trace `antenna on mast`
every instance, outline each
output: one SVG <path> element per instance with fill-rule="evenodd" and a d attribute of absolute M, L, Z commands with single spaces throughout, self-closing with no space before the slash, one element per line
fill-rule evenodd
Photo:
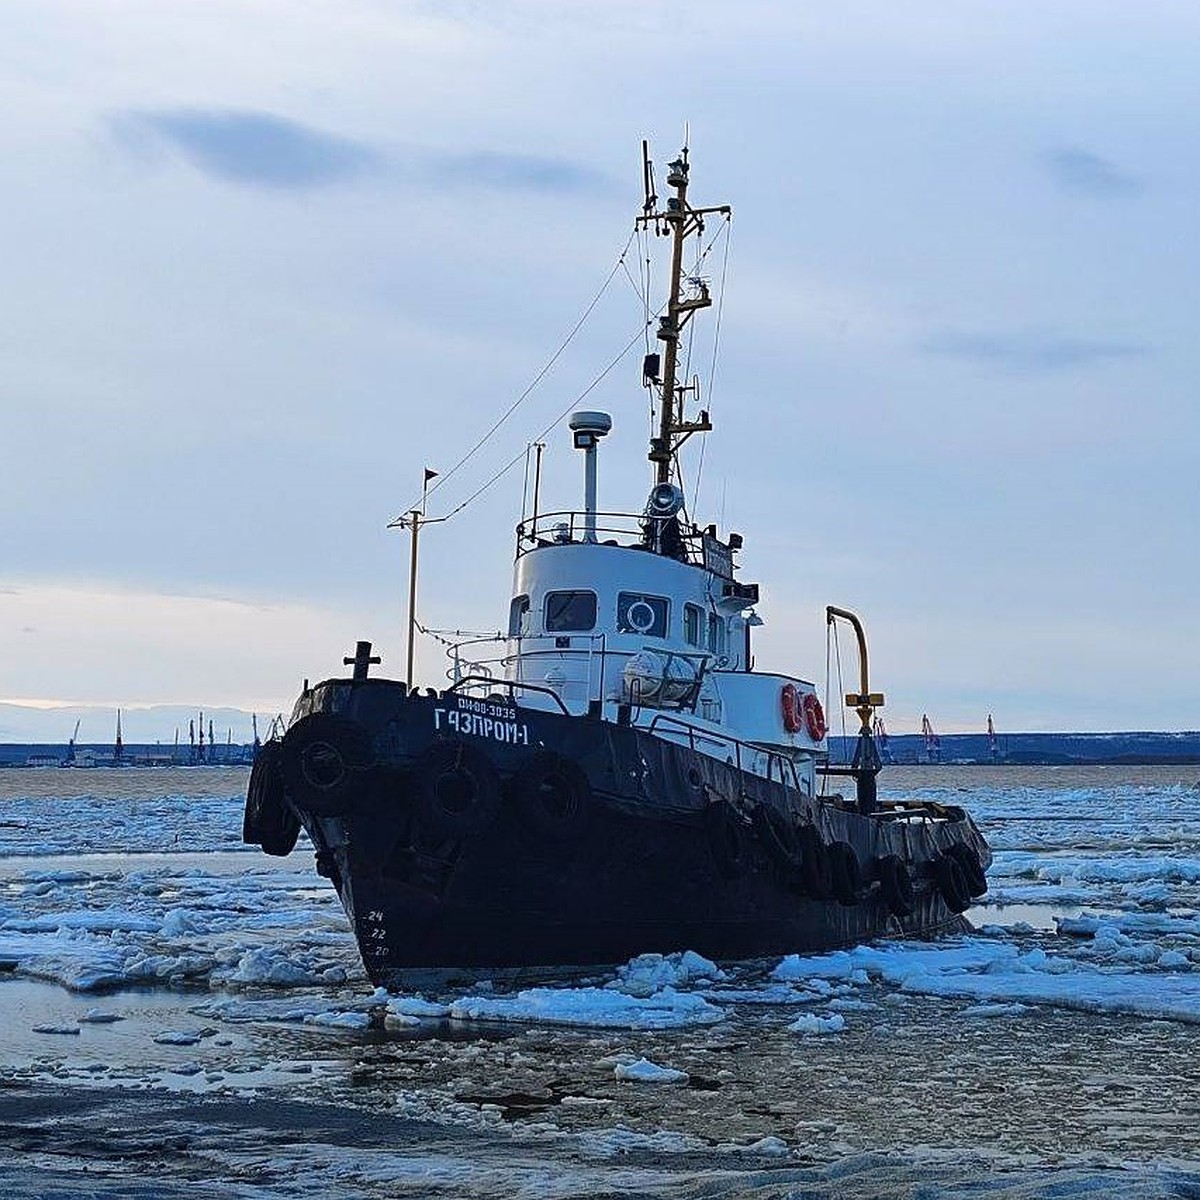
<path fill-rule="evenodd" d="M 643 213 L 648 216 L 653 213 L 657 203 L 657 198 L 654 187 L 652 163 L 649 154 L 648 141 L 644 138 L 642 142 L 643 160 L 644 192 Z"/>
<path fill-rule="evenodd" d="M 685 144 L 679 157 L 668 164 L 667 184 L 675 190 L 675 195 L 667 198 L 664 211 L 658 211 L 651 187 L 647 186 L 647 207 L 634 224 L 643 227 L 654 226 L 655 231 L 672 238 L 672 257 L 669 294 L 665 314 L 660 317 L 656 336 L 664 345 L 659 376 L 659 355 L 647 355 L 643 368 L 644 383 L 660 388 L 661 405 L 658 434 L 651 439 L 649 458 L 655 465 L 655 485 L 670 484 L 676 452 L 693 433 L 709 431 L 712 427 L 707 412 L 700 411 L 697 420 L 684 420 L 684 399 L 691 386 L 676 383 L 681 334 L 697 310 L 711 306 L 712 302 L 706 281 L 688 278 L 686 293 L 683 260 L 684 243 L 689 235 L 703 231 L 705 215 L 719 214 L 728 218 L 732 212 L 729 205 L 694 208 L 687 200 L 689 177 L 688 148 Z M 650 174 L 648 147 L 643 142 L 646 179 Z M 685 129 L 685 143 L 691 130 Z"/>

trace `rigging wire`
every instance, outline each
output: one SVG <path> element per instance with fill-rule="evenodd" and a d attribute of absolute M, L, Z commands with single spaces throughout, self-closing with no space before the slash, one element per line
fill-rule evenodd
<path fill-rule="evenodd" d="M 643 331 L 640 327 L 623 348 L 591 382 L 550 424 L 537 435 L 534 441 L 541 441 L 574 410 L 577 405 L 588 396 L 627 355 L 642 336 Z M 514 467 L 522 458 L 526 451 L 522 450 L 472 494 L 445 515 L 441 520 L 446 521 L 455 516 L 488 490 Z"/>
<path fill-rule="evenodd" d="M 624 265 L 625 257 L 638 232 L 636 225 L 603 284 L 562 343 L 528 386 L 491 427 L 450 470 L 439 476 L 425 495 L 431 494 L 457 472 L 491 437 L 530 394 L 565 350 L 601 299 L 617 273 Z M 649 346 L 649 327 L 667 306 L 665 302 L 651 315 L 649 307 L 649 290 L 643 296 L 645 317 L 637 332 L 617 355 L 567 408 L 533 440 L 538 441 L 547 436 L 626 356 L 640 338 Z M 448 520 L 464 509 L 488 490 L 514 467 L 527 451 L 523 450 L 491 476 L 483 485 L 439 520 Z M 695 271 L 699 271 L 728 225 L 728 217 L 725 224 L 702 249 L 696 261 Z M 650 272 L 650 260 L 647 254 L 647 280 Z M 651 435 L 655 431 L 652 418 Z"/>
<path fill-rule="evenodd" d="M 846 708 L 840 701 L 845 694 L 845 690 L 840 653 L 840 635 L 835 625 L 834 634 L 834 642 L 837 668 L 839 701 L 837 707 L 840 717 L 841 732 L 843 747 L 843 755 L 847 755 L 849 746 L 846 724 Z M 846 758 L 846 762 L 850 761 Z"/>
<path fill-rule="evenodd" d="M 833 633 L 833 626 L 827 622 L 826 632 L 825 694 L 824 707 L 827 713 L 831 711 L 829 706 L 830 700 L 831 676 L 831 652 Z M 829 774 L 821 774 L 821 783 L 820 794 L 823 798 L 827 794 Z"/>
<path fill-rule="evenodd" d="M 645 307 L 645 297 L 641 280 L 635 280 L 633 275 L 623 256 L 621 263 L 625 276 L 634 292 L 639 302 Z"/>
<path fill-rule="evenodd" d="M 727 213 L 723 229 L 725 237 L 721 277 L 718 293 L 718 301 L 715 322 L 712 352 L 707 389 L 708 410 L 711 415 L 723 311 L 731 237 L 732 217 Z M 697 468 L 696 487 L 697 505 L 702 482 L 705 455 L 708 439 L 702 438 Z"/>
<path fill-rule="evenodd" d="M 473 446 L 447 471 L 439 475 L 435 482 L 426 490 L 423 499 L 434 492 L 458 472 L 488 441 L 535 389 L 565 351 L 606 292 L 613 279 L 624 264 L 625 257 L 635 237 L 636 229 L 630 236 L 600 288 L 562 342 L 524 390 Z M 406 511 L 416 507 L 414 502 Z"/>

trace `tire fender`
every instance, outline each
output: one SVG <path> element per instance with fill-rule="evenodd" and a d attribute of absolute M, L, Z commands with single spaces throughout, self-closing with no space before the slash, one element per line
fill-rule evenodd
<path fill-rule="evenodd" d="M 282 743 L 282 773 L 288 792 L 300 807 L 319 817 L 342 816 L 348 809 L 361 782 L 361 775 L 374 761 L 370 735 L 357 721 L 335 714 L 317 713 L 304 718 L 289 729 Z"/>
<path fill-rule="evenodd" d="M 443 837 L 465 838 L 480 833 L 493 823 L 499 807 L 500 790 L 496 772 L 486 755 L 475 747 L 456 739 L 436 743 L 418 759 L 412 772 L 413 789 L 417 800 L 417 825 Z"/>
<path fill-rule="evenodd" d="M 587 775 L 576 762 L 550 751 L 537 751 L 514 775 L 509 788 L 513 804 L 523 824 L 532 832 L 559 846 L 582 839 L 593 819 L 594 798 Z"/>
<path fill-rule="evenodd" d="M 282 752 L 279 741 L 269 741 L 260 747 L 253 765 L 248 786 L 243 822 L 243 841 L 248 844 L 257 844 L 269 855 L 285 857 L 294 849 L 300 830 L 299 819 L 287 800 L 281 768 Z"/>
<path fill-rule="evenodd" d="M 887 855 L 877 859 L 876 874 L 879 880 L 882 899 L 892 914 L 899 917 L 910 916 L 916 906 L 911 872 L 906 862 L 897 855 Z"/>

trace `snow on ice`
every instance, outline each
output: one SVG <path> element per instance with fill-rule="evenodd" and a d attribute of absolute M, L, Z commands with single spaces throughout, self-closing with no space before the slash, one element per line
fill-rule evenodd
<path fill-rule="evenodd" d="M 688 1072 L 659 1065 L 643 1057 L 629 1063 L 618 1063 L 613 1070 L 616 1079 L 627 1082 L 662 1084 L 677 1084 L 686 1083 L 690 1077 Z"/>
<path fill-rule="evenodd" d="M 844 1032 L 846 1026 L 845 1018 L 838 1012 L 825 1017 L 812 1013 L 803 1013 L 787 1027 L 789 1031 L 806 1035 Z"/>
<path fill-rule="evenodd" d="M 726 1014 L 700 996 L 667 986 L 649 996 L 632 996 L 609 988 L 592 986 L 580 988 L 548 987 L 526 989 L 513 996 L 464 996 L 450 1005 L 450 1015 L 457 1019 L 511 1021 L 599 1028 L 642 1030 L 666 1029 L 720 1022 Z"/>

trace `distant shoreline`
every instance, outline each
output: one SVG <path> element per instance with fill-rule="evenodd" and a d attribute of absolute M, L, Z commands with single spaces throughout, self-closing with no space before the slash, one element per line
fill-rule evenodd
<path fill-rule="evenodd" d="M 1113 733 L 1011 733 L 990 738 L 985 734 L 946 734 L 931 741 L 918 734 L 893 735 L 877 740 L 886 766 L 1200 766 L 1200 731 L 1134 731 Z M 105 769 L 225 766 L 250 766 L 255 754 L 253 743 L 218 742 L 201 746 L 154 743 L 124 743 L 120 759 L 115 759 L 113 743 L 84 743 L 0 743 L 0 768 Z M 853 736 L 829 736 L 830 761 L 840 763 L 850 761 L 855 743 Z"/>

